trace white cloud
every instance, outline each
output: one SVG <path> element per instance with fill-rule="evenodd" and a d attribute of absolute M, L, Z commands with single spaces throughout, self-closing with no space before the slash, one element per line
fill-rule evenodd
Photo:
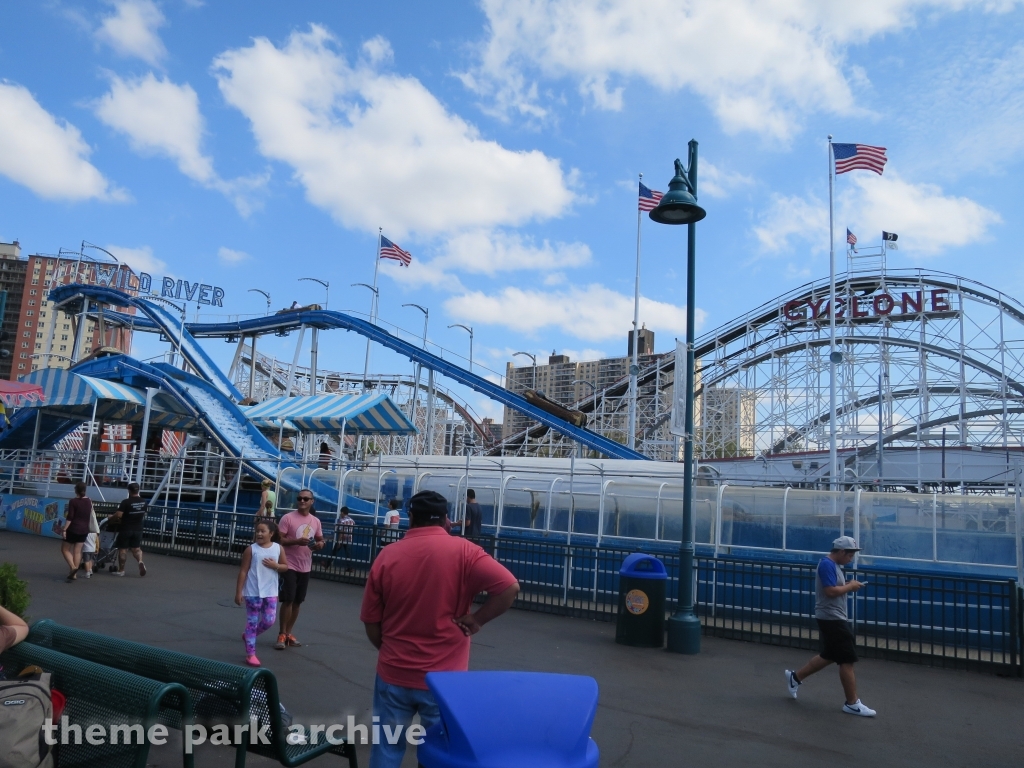
<path fill-rule="evenodd" d="M 411 286 L 429 285 L 453 292 L 466 290 L 455 273 L 481 274 L 491 276 L 501 273 L 520 271 L 549 272 L 543 281 L 547 285 L 563 283 L 566 278 L 559 270 L 581 267 L 591 263 L 592 254 L 588 246 L 578 242 L 567 243 L 543 241 L 538 245 L 530 238 L 514 232 L 476 230 L 452 235 L 439 246 L 437 255 L 428 260 L 415 256 L 409 268 L 389 262 L 382 264 L 383 272 L 401 284 Z"/>
<path fill-rule="evenodd" d="M 151 0 L 115 0 L 113 13 L 104 18 L 96 33 L 97 39 L 108 45 L 121 55 L 138 58 L 157 67 L 167 52 L 156 31 L 165 23 L 165 18 L 159 7 Z"/>
<path fill-rule="evenodd" d="M 122 200 L 128 196 L 114 187 L 88 160 L 91 150 L 76 127 L 49 114 L 24 87 L 0 81 L 0 174 L 28 188 L 41 197 L 49 199 L 83 200 L 92 198 Z"/>
<path fill-rule="evenodd" d="M 523 270 L 552 271 L 583 266 L 591 262 L 591 252 L 588 246 L 582 243 L 551 243 L 545 240 L 538 246 L 530 239 L 521 235 L 499 232 L 474 231 L 453 236 L 446 243 L 442 254 L 433 262 L 465 272 L 494 275 L 500 272 Z"/>
<path fill-rule="evenodd" d="M 753 231 L 763 252 L 776 253 L 792 249 L 791 238 L 801 239 L 812 244 L 814 252 L 828 251 L 828 204 L 813 196 L 805 197 L 773 194 L 770 206 L 759 215 L 760 224 L 754 227 Z"/>
<path fill-rule="evenodd" d="M 129 81 L 113 76 L 111 90 L 95 103 L 95 112 L 104 123 L 126 135 L 135 151 L 161 154 L 174 160 L 183 174 L 201 182 L 208 182 L 215 177 L 212 161 L 200 150 L 204 129 L 204 122 L 200 113 L 198 96 L 189 84 L 177 85 L 165 78 L 159 78 L 148 72 L 144 77 Z"/>
<path fill-rule="evenodd" d="M 231 265 L 238 264 L 251 258 L 248 253 L 224 247 L 220 247 L 218 251 L 218 258 L 224 263 Z"/>
<path fill-rule="evenodd" d="M 908 102 L 895 118 L 908 137 L 907 148 L 918 167 L 928 168 L 930 173 L 956 176 L 976 168 L 995 173 L 1003 173 L 1012 161 L 1024 155 L 1024 133 L 1019 129 L 1024 120 L 1024 90 L 1019 86 L 1024 79 L 1024 44 L 1018 44 L 1000 52 L 987 38 L 984 44 L 970 38 L 963 43 L 964 50 L 945 54 L 939 67 L 914 73 L 913 82 L 904 90 L 908 95 Z M 956 114 L 952 117 L 935 108 L 936 104 L 956 105 Z"/>
<path fill-rule="evenodd" d="M 141 154 L 154 154 L 172 159 L 183 174 L 208 188 L 217 190 L 229 198 L 244 217 L 257 206 L 251 195 L 265 185 L 266 177 L 256 176 L 229 181 L 220 178 L 215 171 L 212 159 L 204 154 L 201 147 L 206 126 L 200 111 L 198 95 L 189 84 L 178 85 L 165 78 L 158 78 L 152 72 L 128 82 L 114 75 L 110 91 L 94 104 L 96 114 L 104 123 L 127 136 L 133 150 Z"/>
<path fill-rule="evenodd" d="M 377 38 L 363 50 L 368 58 L 351 66 L 336 50 L 335 40 L 323 27 L 313 26 L 306 33 L 293 33 L 281 49 L 265 38 L 255 39 L 250 47 L 230 50 L 217 57 L 213 68 L 225 99 L 249 118 L 261 154 L 289 165 L 306 190 L 307 198 L 346 226 L 374 232 L 382 225 L 390 238 L 402 238 L 412 232 L 428 235 L 520 223 L 560 215 L 574 199 L 559 162 L 538 151 L 511 151 L 481 137 L 477 129 L 446 109 L 417 79 L 380 72 L 375 64 L 385 52 L 384 41 Z"/>
<path fill-rule="evenodd" d="M 966 197 L 944 194 L 941 188 L 933 184 L 905 182 L 894 169 L 887 168 L 884 176 L 859 172 L 851 177 L 851 185 L 837 197 L 835 230 L 837 250 L 844 250 L 844 230 L 847 226 L 859 237 L 862 245 L 877 245 L 882 230 L 896 232 L 900 236 L 899 247 L 911 257 L 936 255 L 950 248 L 968 245 L 985 239 L 990 228 L 1002 221 L 999 214 Z M 828 252 L 828 203 L 814 197 L 785 196 L 775 195 L 768 209 L 760 216 L 761 224 L 753 229 L 763 251 L 776 253 L 791 250 L 793 238 L 811 243 L 813 252 Z"/>
<path fill-rule="evenodd" d="M 569 356 L 571 361 L 576 362 L 581 362 L 599 360 L 607 358 L 611 356 L 602 350 L 591 348 L 586 348 L 578 350 L 574 349 L 564 348 L 559 353 Z M 624 339 L 628 339 L 628 328 L 627 330 Z"/>
<path fill-rule="evenodd" d="M 111 245 L 107 245 L 106 249 L 115 255 L 118 260 L 129 265 L 136 273 L 143 272 L 153 275 L 167 275 L 167 263 L 154 256 L 152 248 L 148 246 L 133 248 Z"/>
<path fill-rule="evenodd" d="M 706 194 L 717 199 L 723 199 L 729 197 L 732 193 L 741 188 L 754 185 L 754 178 L 736 172 L 723 170 L 710 162 L 702 161 L 700 165 L 700 177 L 698 182 L 699 192 L 702 195 Z"/>
<path fill-rule="evenodd" d="M 935 255 L 949 248 L 967 245 L 985 239 L 989 228 L 1002 222 L 1000 215 L 966 197 L 949 195 L 944 195 L 940 187 L 930 184 L 914 184 L 905 181 L 893 172 L 883 177 L 872 175 L 859 175 L 854 181 L 858 189 L 848 202 L 844 197 L 843 210 L 856 228 L 860 229 L 873 240 L 884 230 L 897 232 L 900 236 L 899 244 L 913 255 Z"/>
<path fill-rule="evenodd" d="M 483 0 L 490 35 L 481 48 L 479 66 L 460 76 L 467 87 L 491 99 L 497 112 L 543 118 L 548 108 L 540 100 L 539 78 L 575 80 L 580 92 L 600 109 L 622 110 L 626 83 L 640 79 L 666 92 L 689 90 L 704 98 L 727 132 L 751 131 L 785 140 L 797 129 L 804 113 L 820 110 L 844 115 L 856 112 L 851 84 L 862 80 L 862 73 L 847 71 L 844 56 L 848 46 L 913 25 L 917 14 L 959 11 L 970 6 L 1001 13 L 1012 9 L 1017 3 L 985 0 L 874 0 L 858 3 L 830 3 L 817 0 L 688 0 L 645 0 L 641 11 L 634 0 Z"/>
<path fill-rule="evenodd" d="M 602 341 L 627 336 L 631 326 L 633 313 L 633 298 L 598 284 L 549 292 L 507 287 L 495 294 L 474 291 L 451 297 L 445 301 L 444 308 L 455 318 L 481 324 L 502 326 L 522 333 L 535 334 L 543 329 L 554 328 L 568 335 L 588 341 Z M 685 308 L 641 297 L 641 321 L 661 333 L 680 334 L 685 332 Z M 704 321 L 705 312 L 696 309 L 698 326 Z"/>

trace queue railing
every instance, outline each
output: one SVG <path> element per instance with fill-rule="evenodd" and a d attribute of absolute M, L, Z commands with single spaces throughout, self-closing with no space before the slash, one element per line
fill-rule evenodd
<path fill-rule="evenodd" d="M 849 614 L 861 655 L 953 668 L 992 671 L 1003 675 L 1022 676 L 1022 638 L 1024 634 L 1024 592 L 1015 580 L 849 567 L 846 573 L 870 584 L 849 599 Z M 814 565 L 719 556 L 695 557 L 695 606 L 706 635 L 807 649 L 817 648 L 818 640 L 814 611 Z M 608 621 L 618 616 L 619 569 L 624 558 L 637 549 L 504 537 L 484 536 L 472 539 L 516 575 L 522 588 L 516 608 Z M 146 521 L 144 546 L 150 552 L 235 564 L 252 539 L 254 515 L 170 507 L 152 507 Z M 404 536 L 404 531 L 366 524 L 336 529 L 330 519 L 324 521 L 325 548 L 313 555 L 313 577 L 362 585 L 380 549 Z M 679 561 L 676 555 L 659 554 L 669 573 L 667 610 L 673 610 L 678 594 Z"/>

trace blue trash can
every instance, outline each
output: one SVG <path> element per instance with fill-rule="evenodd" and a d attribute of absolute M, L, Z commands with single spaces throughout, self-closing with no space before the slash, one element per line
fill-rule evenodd
<path fill-rule="evenodd" d="M 516 672 L 435 672 L 426 674 L 426 683 L 434 695 L 440 709 L 440 722 L 428 730 L 424 743 L 417 747 L 418 762 L 425 768 L 505 768 L 512 765 L 534 768 L 598 768 L 600 751 L 590 735 L 598 700 L 598 683 L 591 677 L 559 674 Z"/>
<path fill-rule="evenodd" d="M 616 643 L 638 647 L 664 647 L 666 620 L 665 614 L 667 571 L 659 559 L 643 553 L 628 555 L 620 569 L 620 591 L 616 635 Z"/>

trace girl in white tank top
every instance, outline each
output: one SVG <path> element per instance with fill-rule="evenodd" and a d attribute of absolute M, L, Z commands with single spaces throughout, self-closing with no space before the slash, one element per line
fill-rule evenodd
<path fill-rule="evenodd" d="M 280 536 L 276 525 L 273 521 L 260 519 L 255 526 L 255 542 L 244 551 L 236 586 L 235 602 L 239 605 L 245 604 L 247 620 L 243 638 L 246 649 L 246 662 L 251 666 L 260 666 L 260 662 L 255 655 L 255 644 L 257 636 L 273 626 L 276 620 L 278 596 L 278 574 L 288 570 L 284 552 L 280 544 Z"/>

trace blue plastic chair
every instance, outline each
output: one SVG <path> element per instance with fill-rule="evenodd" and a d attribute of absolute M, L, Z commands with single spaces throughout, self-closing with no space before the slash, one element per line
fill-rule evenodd
<path fill-rule="evenodd" d="M 591 677 L 559 674 L 512 672 L 437 672 L 427 674 L 426 681 L 439 705 L 441 722 L 427 731 L 424 743 L 418 747 L 418 761 L 425 768 L 598 768 L 599 750 L 590 735 L 598 701 L 598 683 Z"/>

